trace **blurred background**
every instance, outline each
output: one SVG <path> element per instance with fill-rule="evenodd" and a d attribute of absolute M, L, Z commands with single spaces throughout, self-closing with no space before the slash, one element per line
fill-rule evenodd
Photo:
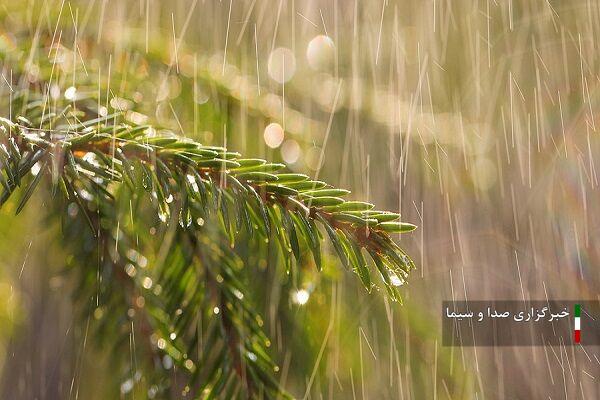
<path fill-rule="evenodd" d="M 476 399 L 600 398 L 600 361 L 597 347 L 453 348 L 441 346 L 441 301 L 457 299 L 599 299 L 600 280 L 600 191 L 599 187 L 600 127 L 595 126 L 600 98 L 600 4 L 593 1 L 428 1 L 252 0 L 129 1 L 26 0 L 0 2 L 0 44 L 3 81 L 11 80 L 10 60 L 28 58 L 29 64 L 48 63 L 47 54 L 28 52 L 41 32 L 52 39 L 59 52 L 53 67 L 64 72 L 49 90 L 68 97 L 74 63 L 91 75 L 109 79 L 106 109 L 126 109 L 131 122 L 153 121 L 205 144 L 223 145 L 247 155 L 286 163 L 289 168 L 351 190 L 353 198 L 371 201 L 379 208 L 402 212 L 403 220 L 419 225 L 418 231 L 396 238 L 418 266 L 403 289 L 404 304 L 387 302 L 384 292 L 367 293 L 332 257 L 322 274 L 306 270 L 298 290 L 282 301 L 276 284 L 266 294 L 257 281 L 257 297 L 280 369 L 281 382 L 297 397 L 320 399 Z M 107 349 L 87 342 L 88 323 L 74 320 L 58 228 L 43 224 L 44 197 L 36 196 L 37 205 L 15 218 L 13 202 L 0 210 L 0 368 L 3 399 L 107 398 L 103 383 L 113 379 Z M 151 397 L 121 383 L 120 398 Z M 35 68 L 29 68 L 31 82 L 36 81 Z M 2 97 L 9 94 L 8 85 L 1 85 Z"/>

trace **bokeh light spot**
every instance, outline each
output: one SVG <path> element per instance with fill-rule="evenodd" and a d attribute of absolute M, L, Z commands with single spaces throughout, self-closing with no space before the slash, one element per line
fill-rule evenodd
<path fill-rule="evenodd" d="M 269 57 L 268 64 L 268 74 L 273 80 L 279 83 L 284 83 L 289 81 L 294 76 L 296 69 L 296 60 L 294 54 L 289 48 L 279 47 L 272 51 Z"/>
<path fill-rule="evenodd" d="M 309 42 L 306 53 L 307 60 L 310 67 L 315 70 L 322 70 L 332 65 L 333 61 L 335 58 L 335 46 L 333 41 L 330 37 L 323 35 L 318 35 Z"/>
<path fill-rule="evenodd" d="M 265 128 L 264 133 L 264 140 L 267 145 L 271 148 L 275 148 L 279 147 L 282 143 L 284 139 L 284 131 L 280 124 L 276 123 L 271 123 Z"/>

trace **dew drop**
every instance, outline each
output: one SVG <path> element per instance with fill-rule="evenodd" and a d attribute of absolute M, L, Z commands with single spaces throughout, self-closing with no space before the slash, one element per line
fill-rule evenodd
<path fill-rule="evenodd" d="M 390 281 L 393 286 L 400 286 L 403 284 L 403 280 L 395 274 L 391 273 L 393 274 L 390 274 Z"/>
<path fill-rule="evenodd" d="M 75 87 L 72 86 L 68 88 L 65 91 L 64 95 L 65 99 L 70 100 L 76 100 L 76 93 L 77 91 Z"/>
<path fill-rule="evenodd" d="M 309 299 L 310 295 L 308 291 L 304 289 L 300 289 L 293 294 L 293 300 L 296 304 L 303 305 L 307 303 Z"/>
<path fill-rule="evenodd" d="M 31 171 L 30 169 L 32 175 L 37 176 L 40 171 L 41 167 L 38 161 L 31 167 Z"/>

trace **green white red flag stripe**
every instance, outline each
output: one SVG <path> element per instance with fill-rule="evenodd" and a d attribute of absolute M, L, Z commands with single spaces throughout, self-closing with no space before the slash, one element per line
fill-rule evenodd
<path fill-rule="evenodd" d="M 580 343 L 581 339 L 581 308 L 580 304 L 575 304 L 574 309 L 574 342 L 576 343 Z"/>

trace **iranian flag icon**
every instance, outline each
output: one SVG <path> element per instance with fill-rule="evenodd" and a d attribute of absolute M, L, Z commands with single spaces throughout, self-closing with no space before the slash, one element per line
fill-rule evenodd
<path fill-rule="evenodd" d="M 579 304 L 575 304 L 574 309 L 574 339 L 575 343 L 580 343 L 581 339 L 581 305 Z"/>

